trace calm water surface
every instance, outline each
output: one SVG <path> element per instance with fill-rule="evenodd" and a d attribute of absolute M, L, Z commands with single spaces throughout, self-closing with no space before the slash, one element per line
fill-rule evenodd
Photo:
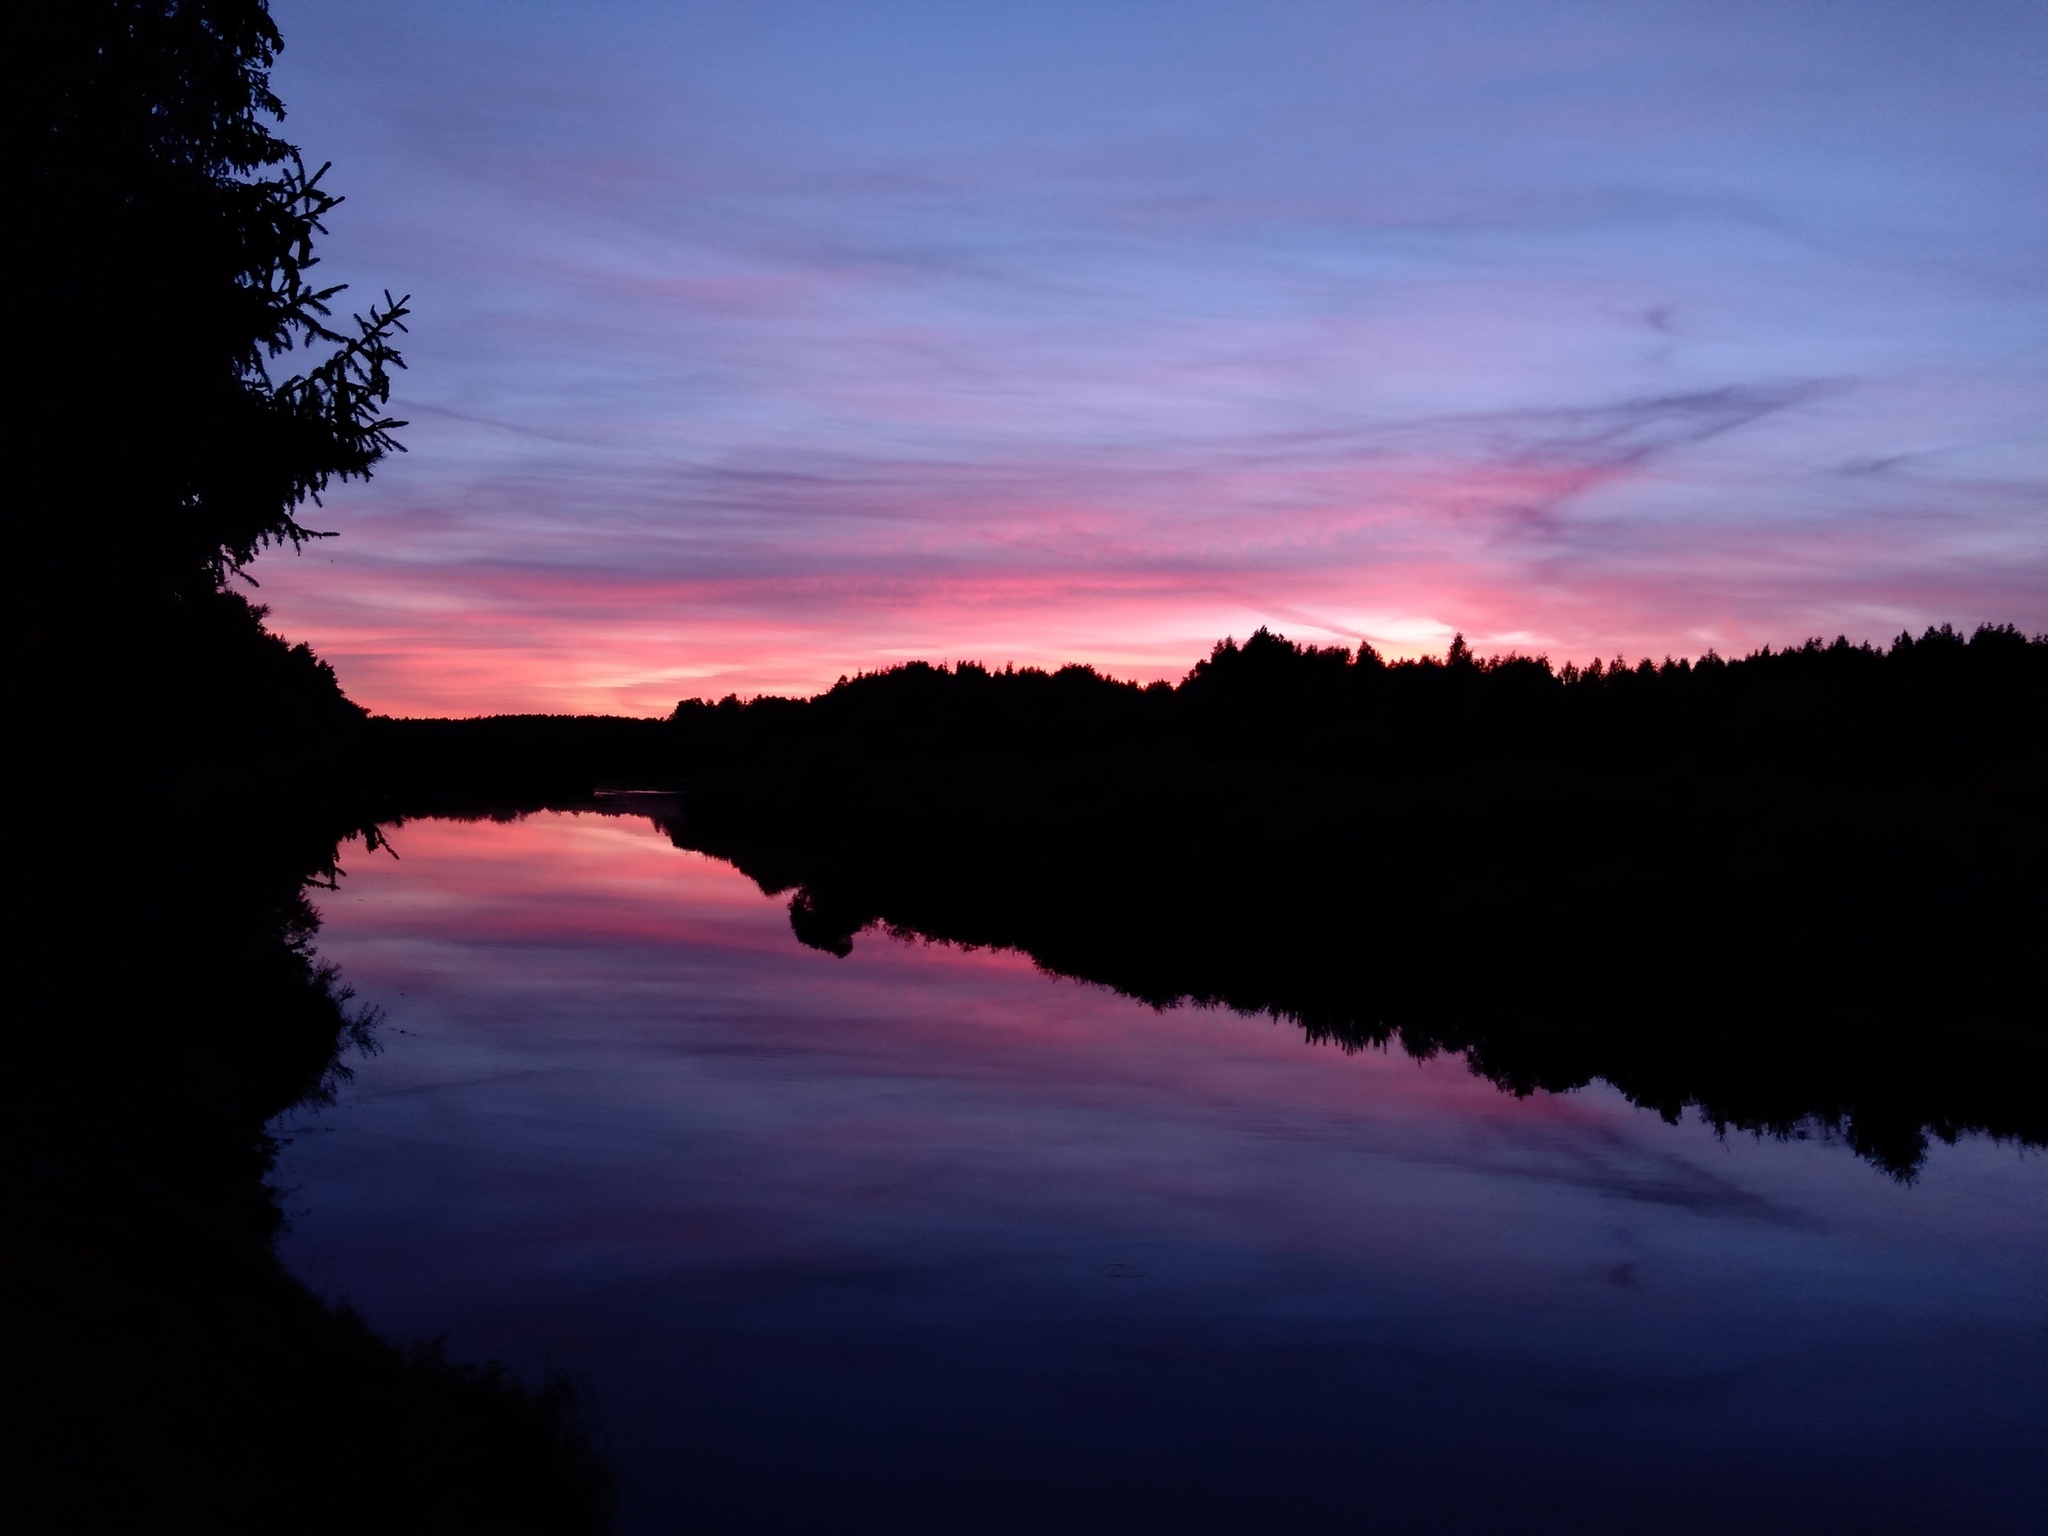
<path fill-rule="evenodd" d="M 1917 1184 L 1901 1187 L 1836 1144 L 1761 1142 L 1663 1122 L 1603 1088 L 1514 1100 L 1460 1064 L 1307 1045 L 1293 1025 L 1197 1008 L 1161 1013 L 1023 961 L 866 934 L 844 961 L 797 944 L 781 901 L 634 818 L 552 813 L 512 824 L 413 823 L 397 832 L 398 861 L 361 853 L 324 907 L 323 951 L 385 1016 L 384 1047 L 329 1110 L 293 1117 L 282 1167 L 293 1269 L 397 1336 L 445 1335 L 456 1354 L 569 1373 L 585 1388 L 620 1471 L 626 1532 L 1679 1531 L 2040 1532 L 2048 1504 L 2048 1159 L 1978 1139 L 1935 1151 Z"/>

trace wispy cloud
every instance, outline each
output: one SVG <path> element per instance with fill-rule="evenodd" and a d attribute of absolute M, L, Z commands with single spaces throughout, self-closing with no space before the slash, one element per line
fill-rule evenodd
<path fill-rule="evenodd" d="M 318 7 L 283 5 L 292 125 L 353 193 L 331 242 L 334 268 L 416 292 L 408 458 L 335 505 L 346 538 L 258 570 L 283 625 L 319 644 L 358 695 L 383 708 L 666 707 L 678 692 L 807 688 L 911 654 L 1098 663 L 1172 676 L 1217 636 L 1268 622 L 1404 650 L 1439 648 L 1450 633 L 1567 656 L 1737 647 L 1829 629 L 1874 634 L 1942 618 L 2048 624 L 2048 281 L 2014 255 L 2048 236 L 2038 18 L 1986 11 L 1930 34 L 1921 8 L 1873 6 L 1855 21 L 1763 9 L 1707 25 L 1659 6 L 1602 6 L 1597 27 L 1556 28 L 1552 8 L 1481 4 L 1438 8 L 1177 6 L 1171 30 L 1148 12 L 1051 7 L 1029 27 L 993 12 L 808 11 L 800 28 L 716 5 L 559 12 L 369 6 L 342 25 Z"/>

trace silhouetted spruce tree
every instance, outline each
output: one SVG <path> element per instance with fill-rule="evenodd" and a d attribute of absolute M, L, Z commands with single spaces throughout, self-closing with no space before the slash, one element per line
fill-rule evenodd
<path fill-rule="evenodd" d="M 316 280 L 315 242 L 338 199 L 277 130 L 284 113 L 267 80 L 282 40 L 261 0 L 93 0 L 28 8 L 13 27 L 9 92 L 21 149 L 13 245 L 16 384 L 9 541 L 15 557 L 14 652 L 40 702 L 58 711 L 135 709 L 166 683 L 166 656 L 262 646 L 257 617 L 229 585 L 263 547 L 323 537 L 300 514 L 333 480 L 364 476 L 397 445 L 386 407 L 406 305 L 388 295 L 345 323 L 329 307 L 339 289 Z M 306 655 L 299 671 L 333 694 Z"/>

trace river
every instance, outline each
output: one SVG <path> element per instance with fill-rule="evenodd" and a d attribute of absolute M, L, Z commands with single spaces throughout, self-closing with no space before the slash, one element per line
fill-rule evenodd
<path fill-rule="evenodd" d="M 1769 1140 L 1659 1119 L 1603 1086 L 1516 1098 L 1471 1075 L 1461 1060 L 1308 1043 L 1293 1023 L 1199 1007 L 1158 1011 L 1098 987 L 1040 974 L 1026 958 L 866 932 L 843 959 L 798 944 L 782 900 L 631 815 L 544 813 L 508 822 L 413 821 L 391 834 L 397 858 L 357 848 L 322 908 L 321 952 L 382 1015 L 381 1044 L 332 1104 L 284 1121 L 285 1260 L 317 1292 L 351 1302 L 378 1330 L 575 1381 L 619 1473 L 624 1532 L 2036 1531 L 2048 1485 L 2048 1159 L 1980 1137 L 1937 1146 L 1909 1184 L 1825 1138 Z"/>

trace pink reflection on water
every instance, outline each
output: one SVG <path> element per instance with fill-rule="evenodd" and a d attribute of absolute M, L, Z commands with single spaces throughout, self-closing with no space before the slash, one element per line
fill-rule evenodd
<path fill-rule="evenodd" d="M 1979 1142 L 1937 1149 L 1919 1186 L 1902 1189 L 1834 1146 L 1718 1141 L 1701 1125 L 1669 1127 L 1605 1089 L 1512 1099 L 1451 1061 L 1308 1045 L 1293 1024 L 1205 1009 L 1153 1010 L 1105 990 L 1039 974 L 1024 957 L 863 935 L 843 961 L 797 944 L 782 901 L 630 815 L 546 814 L 507 824 L 419 822 L 395 830 L 398 859 L 358 853 L 324 908 L 323 951 L 385 1016 L 384 1045 L 330 1109 L 289 1122 L 287 1262 L 318 1289 L 350 1298 L 379 1327 L 536 1370 L 571 1368 L 597 1396 L 627 1483 L 626 1530 L 672 1530 L 712 1504 L 715 1530 L 831 1528 L 850 1498 L 879 1529 L 979 1529 L 983 1488 L 1032 1489 L 1035 1528 L 1064 1528 L 1082 1484 L 1181 1509 L 1175 1530 L 1255 1530 L 1277 1508 L 1352 1509 L 1360 1476 L 1410 1514 L 1402 1529 L 1487 1529 L 1498 1500 L 1613 1486 L 1617 1456 L 1657 1486 L 1809 1487 L 1832 1507 L 1888 1482 L 1921 1509 L 2026 1486 L 2025 1416 L 2040 1362 L 2038 1255 L 2048 1224 L 2048 1164 Z M 1574 1530 L 1636 1529 L 1629 1518 L 1584 1518 Z"/>

